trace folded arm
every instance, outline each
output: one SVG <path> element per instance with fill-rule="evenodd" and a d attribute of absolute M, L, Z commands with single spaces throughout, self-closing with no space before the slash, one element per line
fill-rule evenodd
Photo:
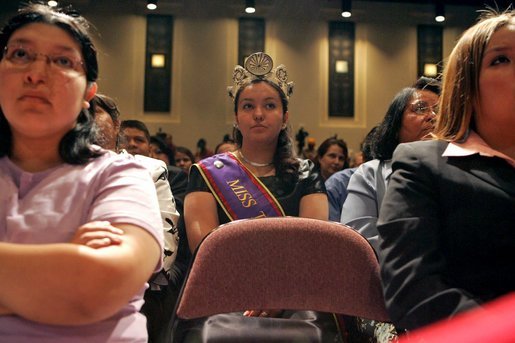
<path fill-rule="evenodd" d="M 0 309 L 0 314 L 14 314 L 33 321 L 49 324 L 66 325 L 74 325 L 91 323 L 110 317 L 121 309 L 144 285 L 154 270 L 160 258 L 160 246 L 151 234 L 135 225 L 118 223 L 112 225 L 123 230 L 119 243 L 98 249 L 70 243 L 50 244 L 26 244 L 0 243 Z"/>

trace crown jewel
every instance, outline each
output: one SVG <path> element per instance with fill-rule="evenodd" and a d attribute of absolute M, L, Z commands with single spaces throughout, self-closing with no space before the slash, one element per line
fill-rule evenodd
<path fill-rule="evenodd" d="M 293 91 L 294 82 L 288 82 L 288 77 L 286 67 L 282 64 L 273 69 L 273 59 L 267 54 L 260 51 L 249 56 L 244 63 L 244 67 L 237 65 L 234 70 L 232 79 L 233 85 L 227 88 L 230 97 L 234 100 L 239 89 L 257 79 L 266 80 L 275 84 L 282 89 L 288 100 Z"/>

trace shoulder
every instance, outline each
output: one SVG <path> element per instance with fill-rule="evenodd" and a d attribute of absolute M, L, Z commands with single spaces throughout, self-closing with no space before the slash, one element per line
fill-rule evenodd
<path fill-rule="evenodd" d="M 161 160 L 141 155 L 134 155 L 134 159 L 149 169 L 156 169 L 163 168 L 167 169 L 167 167 L 165 163 Z"/>
<path fill-rule="evenodd" d="M 383 162 L 379 159 L 375 159 L 366 162 L 360 165 L 352 176 L 351 179 L 351 183 L 357 182 L 354 180 L 363 179 L 369 182 L 373 182 L 377 178 L 378 173 L 380 175 Z"/>
<path fill-rule="evenodd" d="M 426 141 L 419 141 L 407 143 L 402 143 L 398 145 L 394 152 L 392 160 L 396 160 L 404 158 L 431 159 L 441 157 L 443 153 L 447 147 L 449 143 L 447 141 L 437 140 L 430 140 Z"/>
<path fill-rule="evenodd" d="M 145 167 L 150 173 L 154 181 L 156 181 L 159 179 L 168 179 L 168 169 L 165 162 L 161 160 L 141 155 L 134 155 L 134 159 Z"/>
<path fill-rule="evenodd" d="M 114 152 L 104 150 L 100 156 L 89 161 L 89 163 L 82 167 L 85 173 L 91 177 L 108 177 L 112 175 L 123 175 L 141 177 L 147 177 L 151 174 L 141 161 L 136 160 L 131 154 L 118 154 Z"/>
<path fill-rule="evenodd" d="M 328 191 L 332 188 L 338 188 L 342 187 L 346 188 L 351 177 L 357 169 L 357 167 L 353 168 L 348 168 L 337 172 L 330 176 L 325 182 L 326 187 Z"/>

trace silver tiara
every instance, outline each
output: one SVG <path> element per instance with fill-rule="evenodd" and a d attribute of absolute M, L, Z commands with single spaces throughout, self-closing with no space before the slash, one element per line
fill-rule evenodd
<path fill-rule="evenodd" d="M 245 61 L 244 67 L 237 65 L 234 70 L 232 80 L 234 85 L 227 87 L 227 89 L 230 97 L 234 100 L 239 89 L 249 84 L 253 81 L 258 79 L 263 80 L 267 80 L 278 86 L 284 93 L 288 100 L 292 93 L 294 84 L 293 82 L 288 82 L 288 77 L 286 67 L 282 64 L 273 69 L 273 60 L 268 54 L 261 52 L 251 54 Z"/>

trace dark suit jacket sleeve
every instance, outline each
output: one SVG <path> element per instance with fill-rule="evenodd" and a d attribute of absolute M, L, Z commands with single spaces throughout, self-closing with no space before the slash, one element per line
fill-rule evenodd
<path fill-rule="evenodd" d="M 477 306 L 479 302 L 464 290 L 453 286 L 445 277 L 446 261 L 441 251 L 441 232 L 444 228 L 439 218 L 439 194 L 438 183 L 439 165 L 442 157 L 437 145 L 401 144 L 394 153 L 393 172 L 381 209 L 377 228 L 380 236 L 380 250 L 379 254 L 386 305 L 392 320 L 396 326 L 406 329 L 413 329 Z"/>

